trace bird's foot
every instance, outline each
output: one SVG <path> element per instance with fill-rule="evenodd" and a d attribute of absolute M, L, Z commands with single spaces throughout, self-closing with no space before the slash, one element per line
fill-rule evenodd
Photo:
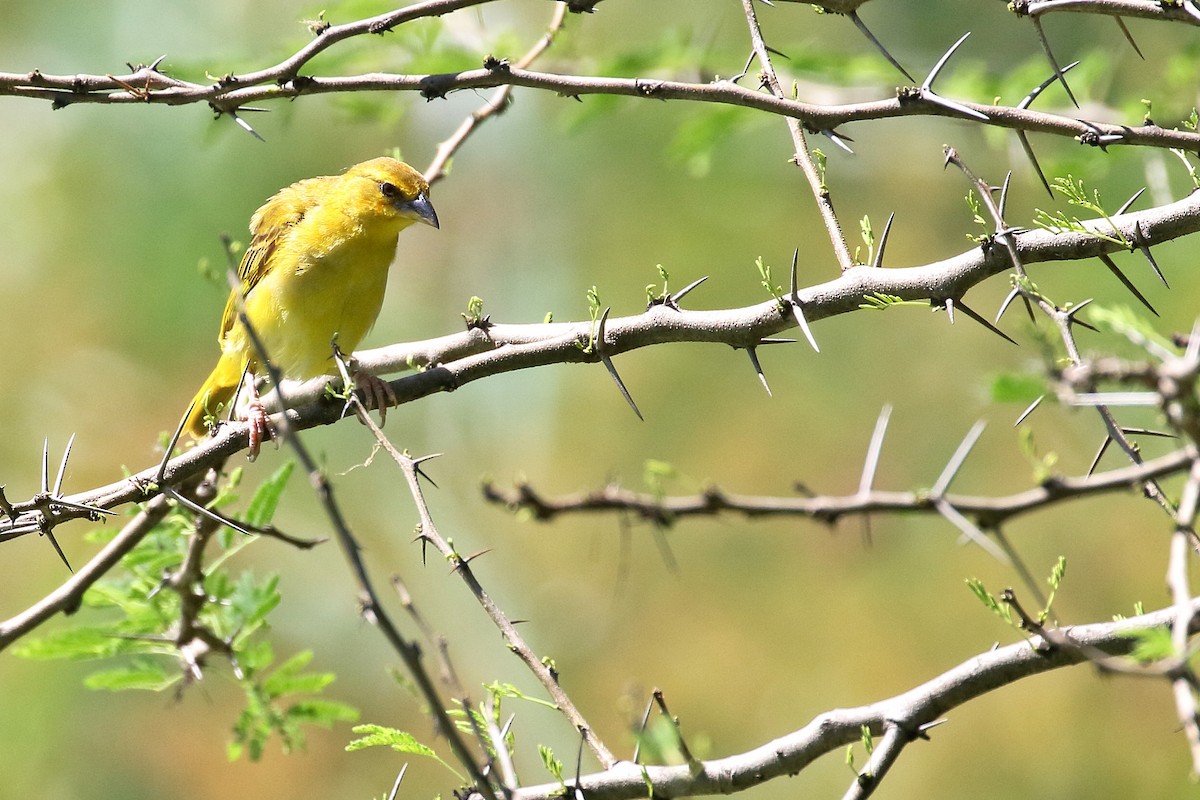
<path fill-rule="evenodd" d="M 362 401 L 367 410 L 378 409 L 380 416 L 380 427 L 386 423 L 386 412 L 389 407 L 398 404 L 398 399 L 390 383 L 363 369 L 356 369 L 352 372 L 355 389 L 361 392 Z"/>
<path fill-rule="evenodd" d="M 267 439 L 276 439 L 276 432 L 260 400 L 256 394 L 247 405 L 245 411 L 245 418 L 249 428 L 248 435 L 249 441 L 248 460 L 255 461 L 260 451 L 261 443 Z"/>

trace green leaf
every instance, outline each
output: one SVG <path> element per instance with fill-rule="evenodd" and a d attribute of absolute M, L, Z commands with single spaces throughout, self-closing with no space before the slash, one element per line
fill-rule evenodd
<path fill-rule="evenodd" d="M 1150 663 L 1161 660 L 1174 657 L 1176 653 L 1170 629 L 1166 627 L 1155 627 L 1150 629 L 1130 631 L 1125 636 L 1135 641 L 1130 653 L 1130 657 L 1141 663 Z"/>
<path fill-rule="evenodd" d="M 538 752 L 541 757 L 543 765 L 559 784 L 564 784 L 563 773 L 563 762 L 556 758 L 551 748 L 547 746 L 538 744 Z"/>
<path fill-rule="evenodd" d="M 1000 373 L 993 376 L 990 391 L 992 402 L 1003 403 L 1019 403 L 1027 405 L 1046 393 L 1044 379 L 1037 375 L 1017 373 Z"/>
<path fill-rule="evenodd" d="M 357 708 L 341 702 L 318 699 L 309 699 L 294 704 L 289 708 L 287 713 L 290 718 L 303 722 L 320 725 L 327 728 L 338 722 L 356 722 L 361 715 Z"/>
<path fill-rule="evenodd" d="M 318 693 L 335 679 L 331 673 L 302 673 L 303 669 L 311 662 L 313 655 L 312 650 L 303 650 L 294 655 L 278 667 L 262 683 L 263 690 L 271 697 L 279 697 L 286 694 L 303 693 Z"/>
<path fill-rule="evenodd" d="M 1143 349 L 1147 343 L 1151 342 L 1172 353 L 1176 350 L 1175 346 L 1156 331 L 1151 322 L 1127 306 L 1107 307 L 1094 305 L 1088 308 L 1089 317 L 1099 328 L 1121 336 Z"/>
<path fill-rule="evenodd" d="M 348 752 L 376 746 L 387 746 L 399 752 L 436 758 L 436 754 L 433 750 L 416 739 L 412 734 L 397 729 L 374 724 L 355 725 L 352 731 L 357 734 L 366 734 L 352 741 L 344 748 Z"/>
<path fill-rule="evenodd" d="M 255 492 L 243 516 L 244 521 L 252 528 L 260 528 L 270 523 L 277 509 L 279 501 L 287 482 L 295 467 L 295 462 L 290 460 L 281 465 L 276 471 L 261 484 Z"/>
<path fill-rule="evenodd" d="M 133 689 L 155 691 L 161 691 L 177 684 L 182 678 L 182 673 L 167 674 L 158 664 L 147 662 L 140 662 L 133 665 L 94 672 L 84 678 L 84 684 L 87 688 L 96 690 L 120 691 Z"/>
<path fill-rule="evenodd" d="M 972 578 L 965 581 L 970 589 L 982 603 L 994 613 L 1010 625 L 1017 627 L 1012 615 L 1012 610 L 1010 606 L 1001 603 L 987 591 L 982 582 L 978 579 Z"/>
<path fill-rule="evenodd" d="M 100 628 L 83 627 L 63 630 L 41 637 L 27 640 L 14 648 L 14 653 L 23 658 L 45 660 L 61 659 L 74 660 L 85 660 L 108 657 L 116 653 L 118 649 L 118 642 L 110 631 Z"/>

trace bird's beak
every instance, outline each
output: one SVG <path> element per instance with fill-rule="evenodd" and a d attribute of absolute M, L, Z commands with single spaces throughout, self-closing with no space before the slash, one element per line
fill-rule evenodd
<path fill-rule="evenodd" d="M 432 226 L 436 229 L 440 228 L 438 217 L 426 192 L 421 192 L 416 198 L 402 206 L 401 210 L 405 211 L 416 220 Z"/>

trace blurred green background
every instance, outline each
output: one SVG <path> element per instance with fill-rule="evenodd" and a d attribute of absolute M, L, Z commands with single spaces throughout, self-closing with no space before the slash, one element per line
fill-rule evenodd
<path fill-rule="evenodd" d="M 537 651 L 555 659 L 565 686 L 608 745 L 628 757 L 632 726 L 653 687 L 662 687 L 697 756 L 728 756 L 800 727 L 825 709 L 869 703 L 906 690 L 1013 635 L 962 584 L 975 576 L 997 591 L 1017 578 L 937 518 L 875 518 L 869 543 L 859 523 L 689 521 L 664 536 L 679 569 L 672 573 L 651 530 L 604 516 L 535 526 L 483 502 L 478 481 L 527 478 L 548 494 L 592 488 L 614 479 L 639 489 L 647 458 L 675 466 L 669 492 L 692 492 L 712 483 L 734 492 L 790 494 L 798 480 L 821 494 L 854 491 L 873 422 L 884 403 L 895 407 L 876 485 L 897 490 L 929 486 L 975 419 L 991 423 L 954 489 L 1003 494 L 1034 480 L 1010 425 L 1022 407 L 992 404 L 988 386 L 998 372 L 1036 371 L 1042 360 L 1025 321 L 1011 312 L 1004 326 L 1024 343 L 1017 349 L 966 320 L 908 307 L 830 319 L 815 326 L 820 356 L 801 343 L 760 353 L 775 396 L 764 393 L 743 353 L 700 344 L 658 347 L 622 356 L 617 364 L 648 421 L 637 421 L 600 367 L 564 366 L 501 376 L 390 413 L 387 431 L 413 453 L 446 453 L 429 467 L 435 516 L 462 553 L 492 548 L 473 566 Z M 488 93 L 463 92 L 430 104 L 412 94 L 305 98 L 248 116 L 265 145 L 203 107 L 69 106 L 0 97 L 5 389 L 0 394 L 0 480 L 13 500 L 36 492 L 42 439 L 58 454 L 73 431 L 78 437 L 65 488 L 78 492 L 156 462 L 158 433 L 172 426 L 216 357 L 214 337 L 225 294 L 198 266 L 223 264 L 219 235 L 243 237 L 251 212 L 279 187 L 399 148 L 417 168 Z M 707 274 L 690 307 L 735 307 L 765 300 L 753 260 L 761 255 L 783 280 L 794 247 L 805 284 L 831 279 L 837 271 L 781 119 L 681 103 L 563 98 L 517 89 L 514 106 L 477 133 L 433 193 L 443 229 L 406 232 L 384 310 L 368 345 L 457 332 L 472 294 L 501 322 L 586 319 L 585 290 L 594 284 L 614 315 L 638 313 L 662 263 L 676 288 Z M 243 699 L 225 664 L 212 663 L 202 684 L 173 695 L 90 693 L 80 681 L 95 665 L 33 662 L 0 653 L 0 798 L 371 797 L 385 794 L 404 758 L 388 751 L 344 753 L 349 727 L 310 731 L 306 750 L 286 757 L 273 742 L 261 763 L 227 763 L 224 746 Z M 1101 677 L 1079 668 L 1028 680 L 954 711 L 930 742 L 913 745 L 886 780 L 885 797 L 1181 796 L 1190 789 L 1186 749 L 1165 683 Z M 277 1 L 205 3 L 50 0 L 5 6 L 0 71 L 115 73 L 165 54 L 164 70 L 196 80 L 273 64 L 302 44 L 320 7 Z M 1010 134 L 944 118 L 850 125 L 856 156 L 814 139 L 829 155 L 828 181 L 848 233 L 868 214 L 877 229 L 896 210 L 887 265 L 925 264 L 966 250 L 972 227 L 961 174 L 940 168 L 946 142 L 994 184 L 1015 169 L 1010 220 L 1019 224 L 1050 203 Z M 416 514 L 398 473 L 380 457 L 363 469 L 372 442 L 350 422 L 311 434 L 378 576 L 402 575 L 472 688 L 496 679 L 538 691 L 454 575 L 410 542 Z M 329 694 L 361 707 L 364 719 L 436 739 L 418 705 L 386 673 L 397 661 L 356 612 L 353 583 L 332 544 L 307 553 L 263 541 L 238 558 L 248 570 L 281 573 L 284 602 L 273 621 L 276 652 L 315 649 L 314 667 L 340 675 Z M 1168 520 L 1130 493 L 1019 519 L 1007 532 L 1038 576 L 1064 554 L 1069 575 L 1055 607 L 1062 622 L 1094 621 L 1163 604 Z M 605 0 L 593 16 L 573 17 L 540 68 L 706 80 L 739 72 L 749 51 L 739 3 Z M 1136 125 L 1149 98 L 1158 123 L 1173 126 L 1195 104 L 1195 37 L 1162 24 L 1129 22 L 1148 60 L 1140 61 L 1110 21 L 1070 15 L 1046 22 L 1061 62 L 1085 58 L 1071 82 L 1085 110 L 1069 111 L 1060 88 L 1049 89 L 1038 108 Z M 975 31 L 937 84 L 946 95 L 1014 103 L 1048 73 L 1032 30 L 998 4 L 879 0 L 861 16 L 918 78 L 963 31 Z M 546 25 L 551 3 L 515 1 L 417 24 L 432 46 L 396 34 L 351 42 L 315 62 L 314 71 L 474 69 L 488 53 L 516 58 Z M 759 6 L 784 81 L 814 102 L 888 97 L 899 79 L 844 18 Z M 1047 173 L 1084 175 L 1112 209 L 1147 182 L 1157 202 L 1182 195 L 1190 184 L 1170 154 L 1113 148 L 1108 153 L 1032 136 Z M 1160 331 L 1190 328 L 1200 284 L 1186 242 L 1155 251 L 1174 288 L 1168 294 L 1137 257 L 1117 257 L 1162 313 Z M 0 577 L 5 618 L 45 595 L 66 577 L 47 542 L 31 536 L 4 545 Z M 1084 471 L 1103 435 L 1095 415 L 1046 406 L 1031 421 L 1041 452 L 1056 451 L 1063 473 Z M 543 783 L 537 743 L 573 764 L 578 741 L 560 717 L 534 704 L 512 704 L 522 780 Z M 1032 277 L 1057 301 L 1131 302 L 1099 263 L 1036 265 Z M 838 796 L 853 778 L 838 753 L 749 797 Z M 294 479 L 277 523 L 296 535 L 322 535 L 326 525 L 303 480 Z M 432 761 L 414 760 L 402 796 L 447 796 L 455 781 Z M 968 303 L 989 317 L 1009 288 L 1001 277 L 971 291 Z M 82 522 L 57 531 L 73 563 L 90 556 Z M 388 8 L 362 1 L 327 7 L 335 23 Z M 248 473 L 253 484 L 288 456 L 269 448 Z M 1155 425 L 1153 415 L 1124 415 L 1130 425 Z M 1085 349 L 1114 344 L 1084 333 Z"/>

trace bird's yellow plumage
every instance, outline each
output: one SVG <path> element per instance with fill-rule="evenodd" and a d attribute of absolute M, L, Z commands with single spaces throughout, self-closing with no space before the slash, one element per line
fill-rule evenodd
<path fill-rule="evenodd" d="M 395 255 L 399 231 L 416 222 L 440 226 L 428 195 L 429 186 L 418 171 L 393 158 L 378 158 L 355 165 L 341 175 L 305 179 L 279 191 L 253 215 L 250 226 L 252 238 L 238 268 L 246 314 L 270 358 L 287 378 L 304 379 L 333 373 L 332 348 L 334 337 L 345 352 L 351 352 L 374 324 L 382 303 L 389 267 Z M 184 426 L 196 437 L 205 434 L 204 414 L 232 401 L 245 371 L 259 373 L 259 357 L 237 314 L 237 293 L 232 293 L 225 308 L 218 340 L 223 355 L 196 396 Z"/>

